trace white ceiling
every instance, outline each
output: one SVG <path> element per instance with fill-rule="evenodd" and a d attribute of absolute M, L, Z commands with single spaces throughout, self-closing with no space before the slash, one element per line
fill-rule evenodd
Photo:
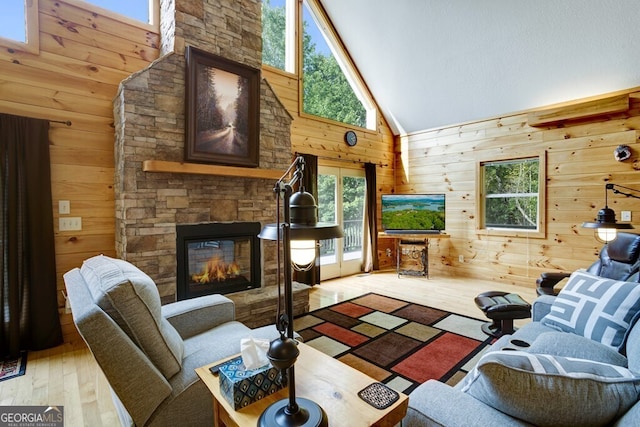
<path fill-rule="evenodd" d="M 357 67 L 395 133 L 401 134 L 497 116 L 508 113 L 640 86 L 640 0 L 320 0 Z"/>

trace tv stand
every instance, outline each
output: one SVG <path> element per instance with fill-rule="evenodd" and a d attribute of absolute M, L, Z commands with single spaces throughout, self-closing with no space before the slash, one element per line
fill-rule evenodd
<path fill-rule="evenodd" d="M 436 239 L 449 238 L 448 234 L 441 233 L 427 234 L 389 234 L 381 231 L 378 235 L 379 238 L 391 238 L 395 240 L 396 254 L 396 270 L 399 278 L 403 275 L 422 276 L 429 278 L 429 239 Z M 413 259 L 419 259 L 420 269 L 402 269 L 402 245 L 406 246 L 410 245 L 414 246 L 418 246 L 422 247 L 417 252 L 414 248 L 411 255 Z"/>

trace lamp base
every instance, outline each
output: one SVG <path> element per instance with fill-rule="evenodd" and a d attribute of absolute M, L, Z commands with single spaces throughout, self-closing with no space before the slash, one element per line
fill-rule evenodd
<path fill-rule="evenodd" d="M 299 409 L 295 414 L 288 414 L 286 410 L 289 404 L 289 399 L 283 399 L 270 405 L 261 415 L 258 421 L 258 427 L 328 427 L 328 421 L 326 413 L 319 405 L 309 399 L 301 398 L 296 398 Z"/>

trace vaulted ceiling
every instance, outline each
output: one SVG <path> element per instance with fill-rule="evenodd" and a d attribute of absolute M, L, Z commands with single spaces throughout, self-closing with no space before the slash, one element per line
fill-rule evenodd
<path fill-rule="evenodd" d="M 358 69 L 395 133 L 401 134 L 482 119 L 640 86 L 640 6 L 636 0 L 320 0 Z"/>

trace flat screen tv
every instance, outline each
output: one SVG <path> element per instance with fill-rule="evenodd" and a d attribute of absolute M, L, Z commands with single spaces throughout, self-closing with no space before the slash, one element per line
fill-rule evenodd
<path fill-rule="evenodd" d="M 385 231 L 389 233 L 397 232 L 400 233 L 442 232 L 445 228 L 445 194 L 383 194 L 381 199 L 382 209 L 382 226 Z"/>

